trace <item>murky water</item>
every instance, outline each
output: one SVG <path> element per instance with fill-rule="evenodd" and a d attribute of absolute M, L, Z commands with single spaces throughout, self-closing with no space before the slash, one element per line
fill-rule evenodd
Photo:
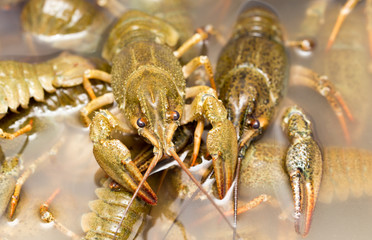
<path fill-rule="evenodd" d="M 57 154 L 39 166 L 36 171 L 24 185 L 14 221 L 9 221 L 4 215 L 0 220 L 0 239 L 69 239 L 49 224 L 42 223 L 39 217 L 39 207 L 58 187 L 62 190 L 53 202 L 51 208 L 58 220 L 79 235 L 83 235 L 80 225 L 80 218 L 83 213 L 89 212 L 88 202 L 96 198 L 94 176 L 98 166 L 94 158 L 87 128 L 82 127 L 77 112 L 80 105 L 71 109 L 65 108 L 66 114 L 57 113 L 52 116 L 44 116 L 37 121 L 43 124 L 39 131 L 30 135 L 22 156 L 23 167 L 27 168 L 34 160 L 49 150 L 60 141 L 64 141 Z M 371 108 L 369 104 L 372 100 L 370 75 L 368 68 L 370 61 L 366 30 L 365 1 L 359 4 L 346 20 L 333 49 L 324 55 L 324 48 L 337 14 L 344 1 L 330 1 L 323 23 L 319 23 L 316 51 L 309 55 L 302 55 L 295 51 L 289 50 L 291 57 L 291 64 L 300 64 L 313 69 L 321 74 L 327 74 L 344 96 L 355 118 L 353 122 L 346 120 L 350 130 L 352 146 L 371 150 L 372 139 L 370 135 L 372 124 L 368 121 L 372 116 Z M 167 239 L 213 239 L 231 239 L 231 231 L 207 201 L 173 199 L 172 193 L 164 187 L 159 191 L 159 205 L 153 208 L 141 238 L 148 239 L 163 239 L 168 231 Z M 351 193 L 346 202 L 335 199 L 329 204 L 318 202 L 308 239 L 370 239 L 372 232 L 370 225 L 372 221 L 372 205 L 371 196 L 353 197 Z M 295 234 L 289 210 L 291 206 L 291 196 L 288 196 L 289 186 L 283 186 L 277 199 L 287 199 L 279 206 L 275 204 L 263 204 L 250 212 L 239 215 L 238 232 L 248 239 L 302 239 Z M 325 100 L 313 91 L 300 87 L 289 86 L 282 106 L 287 105 L 291 101 L 301 105 L 312 118 L 317 138 L 322 146 L 347 146 L 342 130 L 335 115 Z M 0 59 L 22 59 L 27 56 L 37 56 L 55 53 L 59 50 L 44 46 L 36 46 L 37 52 L 33 50 L 23 37 L 19 17 L 23 5 L 17 5 L 9 10 L 0 10 Z M 244 1 L 232 0 L 228 10 L 222 3 L 218 5 L 213 1 L 200 1 L 192 4 L 195 27 L 210 23 L 229 37 L 231 28 Z M 274 7 L 285 28 L 287 39 L 295 39 L 304 35 L 314 36 L 310 31 L 314 26 L 302 26 L 308 4 L 312 1 L 270 0 L 270 4 Z M 278 124 L 279 118 L 260 141 L 270 138 L 282 142 L 283 138 Z M 209 46 L 209 54 L 214 65 L 221 46 L 212 39 Z M 5 155 L 15 154 L 10 150 L 6 150 L 9 142 L 1 142 Z M 241 193 L 249 199 L 253 198 L 253 193 Z M 172 225 L 177 215 L 178 222 Z M 187 204 L 186 210 L 179 210 Z M 5 118 L 0 123 L 4 125 Z"/>

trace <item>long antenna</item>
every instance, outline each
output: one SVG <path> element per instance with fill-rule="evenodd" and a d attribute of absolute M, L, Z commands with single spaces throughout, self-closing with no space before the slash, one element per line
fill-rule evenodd
<path fill-rule="evenodd" d="M 137 196 L 142 186 L 147 179 L 152 170 L 156 165 L 161 158 L 162 156 L 162 154 L 156 154 L 151 161 L 151 162 L 143 177 L 143 178 L 137 187 L 137 188 L 127 206 L 124 212 L 120 222 L 116 230 L 113 240 L 115 240 L 117 236 L 119 230 L 121 226 L 128 211 L 134 200 Z"/>
<path fill-rule="evenodd" d="M 178 214 L 174 220 L 172 224 L 168 229 L 166 233 L 163 238 L 163 240 L 165 240 L 168 235 L 176 222 L 177 221 L 178 221 L 179 216 L 183 214 L 183 213 L 195 198 L 200 191 L 200 189 L 196 189 L 195 191 L 190 198 L 189 201 L 184 204 Z M 207 179 L 211 177 L 211 176 L 214 172 L 213 170 L 208 174 Z"/>
<path fill-rule="evenodd" d="M 237 230 L 237 225 L 238 199 L 239 190 L 238 187 L 239 187 L 240 171 L 241 163 L 242 159 L 246 153 L 247 147 L 251 145 L 252 140 L 249 140 L 246 144 L 239 149 L 238 162 L 237 160 L 236 173 L 235 180 L 236 182 L 234 188 L 234 223 L 233 240 L 237 239 L 236 238 L 236 237 L 241 238 L 237 235 L 236 228 Z"/>
<path fill-rule="evenodd" d="M 237 239 L 236 238 L 237 219 L 238 201 L 238 183 L 240 175 L 240 168 L 241 162 L 241 158 L 239 155 L 236 170 L 235 182 L 236 181 L 234 188 L 234 216 L 233 221 L 234 219 L 233 225 L 234 223 L 233 236 L 233 240 Z"/>
<path fill-rule="evenodd" d="M 223 218 L 227 223 L 230 228 L 234 231 L 234 227 L 232 226 L 230 222 L 222 211 L 217 205 L 212 198 L 208 193 L 195 178 L 184 164 L 175 151 L 173 148 L 170 152 L 173 158 L 177 161 L 180 166 L 190 178 L 196 185 L 204 194 L 212 204 L 217 210 Z"/>
<path fill-rule="evenodd" d="M 226 222 L 231 229 L 233 230 L 234 234 L 235 235 L 236 235 L 240 238 L 233 226 L 227 218 L 222 211 L 217 205 L 212 198 L 208 193 L 195 178 L 184 164 L 177 154 L 174 149 L 172 149 L 169 151 L 172 156 L 177 162 L 183 170 L 203 193 L 217 210 Z M 137 196 L 139 191 L 144 183 L 147 179 L 149 175 L 152 170 L 156 165 L 160 158 L 161 158 L 162 154 L 158 154 L 156 155 L 155 155 L 143 177 L 130 201 L 127 206 L 124 212 L 118 227 L 115 233 L 113 240 L 115 240 L 118 234 L 118 232 L 130 207 Z"/>

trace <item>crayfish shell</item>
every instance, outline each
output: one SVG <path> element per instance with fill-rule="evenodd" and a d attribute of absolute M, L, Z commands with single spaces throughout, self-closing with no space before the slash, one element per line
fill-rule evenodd
<path fill-rule="evenodd" d="M 81 221 L 83 230 L 87 233 L 84 239 L 113 239 L 118 228 L 117 239 L 134 239 L 139 231 L 150 208 L 150 206 L 140 199 L 136 198 L 130 208 L 128 213 L 124 219 L 122 224 L 120 227 L 119 225 L 125 209 L 133 194 L 123 190 L 115 191 L 107 187 L 105 188 L 98 188 L 95 192 L 99 199 L 90 202 L 89 206 L 92 212 L 84 214 Z"/>
<path fill-rule="evenodd" d="M 109 23 L 108 19 L 92 5 L 86 1 L 78 0 L 30 0 L 25 6 L 22 12 L 21 18 L 22 22 L 22 26 L 25 31 L 31 33 L 35 38 L 56 48 L 68 50 L 68 49 L 80 52 L 93 52 L 96 50 L 101 38 L 103 32 Z"/>

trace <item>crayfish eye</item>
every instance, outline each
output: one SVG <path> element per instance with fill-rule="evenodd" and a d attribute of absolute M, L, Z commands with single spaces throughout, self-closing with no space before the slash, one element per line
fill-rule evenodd
<path fill-rule="evenodd" d="M 175 121 L 177 121 L 180 117 L 180 115 L 178 111 L 172 111 L 170 117 L 171 115 L 171 119 Z"/>
<path fill-rule="evenodd" d="M 252 128 L 255 129 L 259 129 L 260 125 L 260 122 L 258 120 L 254 120 L 252 124 Z"/>
<path fill-rule="evenodd" d="M 146 126 L 146 122 L 144 118 L 139 118 L 137 121 L 137 123 L 138 127 L 142 128 Z"/>

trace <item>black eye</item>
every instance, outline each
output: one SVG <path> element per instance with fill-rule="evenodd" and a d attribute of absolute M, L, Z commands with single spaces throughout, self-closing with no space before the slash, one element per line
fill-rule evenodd
<path fill-rule="evenodd" d="M 179 119 L 180 117 L 180 116 L 179 112 L 175 111 L 172 111 L 171 114 L 171 119 L 175 121 Z"/>
<path fill-rule="evenodd" d="M 258 120 L 254 120 L 254 122 L 252 124 L 252 128 L 255 129 L 259 129 L 260 125 L 260 122 Z"/>
<path fill-rule="evenodd" d="M 137 121 L 137 123 L 138 127 L 142 128 L 146 126 L 146 122 L 145 122 L 144 118 L 139 118 Z"/>

